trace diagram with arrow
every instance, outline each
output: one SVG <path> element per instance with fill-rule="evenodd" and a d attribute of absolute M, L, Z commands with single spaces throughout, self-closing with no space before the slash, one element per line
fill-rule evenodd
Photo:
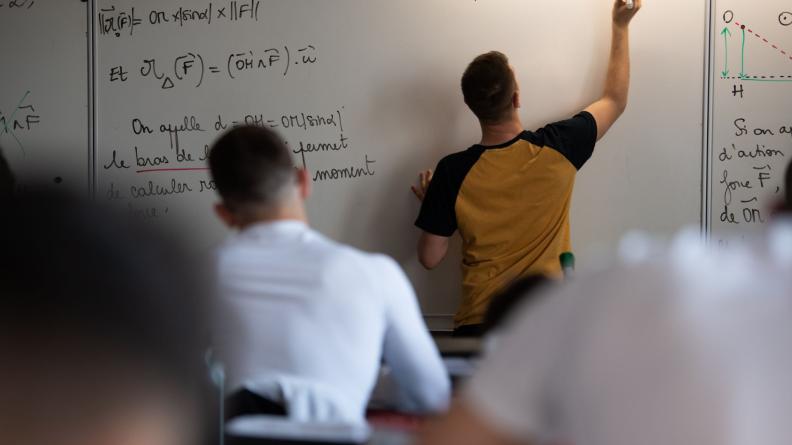
<path fill-rule="evenodd" d="M 785 61 L 789 64 L 787 68 L 788 72 L 792 73 L 792 49 L 788 50 L 783 46 L 769 38 L 762 32 L 736 19 L 733 11 L 727 11 L 724 15 L 725 25 L 720 32 L 724 43 L 723 69 L 720 74 L 722 79 L 736 79 L 749 82 L 792 83 L 792 75 L 769 73 L 758 74 L 754 72 L 749 74 L 746 70 L 746 55 L 748 46 L 754 52 L 758 52 L 762 47 L 773 51 L 781 61 Z M 739 73 L 734 77 L 730 76 L 733 68 L 732 64 L 734 59 L 732 56 L 736 44 L 739 49 Z"/>
<path fill-rule="evenodd" d="M 783 198 L 783 186 L 788 163 L 792 157 L 792 122 L 792 89 L 786 87 L 792 80 L 792 41 L 789 28 L 792 24 L 792 13 L 778 14 L 790 5 L 779 0 L 764 0 L 761 5 L 745 0 L 713 0 L 712 33 L 709 43 L 712 57 L 709 67 L 713 82 L 708 84 L 710 95 L 707 101 L 708 124 L 706 132 L 708 160 L 706 175 L 707 223 L 713 240 L 723 246 L 762 234 L 766 223 L 772 219 L 773 210 Z"/>

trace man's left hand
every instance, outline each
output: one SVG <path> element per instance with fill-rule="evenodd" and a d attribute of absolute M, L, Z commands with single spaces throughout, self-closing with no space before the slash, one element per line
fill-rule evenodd
<path fill-rule="evenodd" d="M 420 173 L 419 176 L 419 186 L 412 186 L 411 188 L 413 192 L 420 201 L 423 202 L 433 177 L 433 173 L 430 169 Z"/>

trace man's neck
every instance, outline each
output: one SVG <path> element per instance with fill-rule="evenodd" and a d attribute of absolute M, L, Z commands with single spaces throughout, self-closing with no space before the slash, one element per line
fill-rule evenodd
<path fill-rule="evenodd" d="M 239 226 L 239 230 L 244 230 L 252 226 L 262 224 L 271 224 L 281 222 L 300 222 L 309 225 L 309 223 L 304 206 L 299 205 L 297 206 L 280 208 L 273 211 L 260 214 L 253 217 L 243 222 Z"/>
<path fill-rule="evenodd" d="M 523 132 L 524 128 L 519 118 L 516 116 L 504 122 L 495 124 L 481 124 L 482 134 L 481 145 L 488 146 L 496 146 L 511 141 Z"/>

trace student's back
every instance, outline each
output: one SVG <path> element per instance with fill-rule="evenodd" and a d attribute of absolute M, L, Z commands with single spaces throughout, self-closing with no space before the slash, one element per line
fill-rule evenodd
<path fill-rule="evenodd" d="M 404 362 L 409 370 L 412 354 L 426 356 L 426 372 L 416 368 L 401 382 L 403 387 L 415 390 L 414 408 L 429 410 L 440 408 L 446 403 L 445 381 L 436 374 L 435 353 L 424 339 L 427 335 L 411 290 L 400 268 L 390 258 L 366 254 L 331 241 L 299 222 L 280 222 L 250 227 L 227 243 L 219 255 L 219 276 L 227 322 L 221 336 L 230 361 L 229 382 L 230 387 L 248 386 L 252 390 L 259 384 L 283 377 L 315 382 L 317 389 L 334 400 L 335 415 L 354 420 L 359 419 L 375 384 L 383 354 L 395 368 Z M 420 349 L 409 351 L 404 349 L 408 343 Z"/>
<path fill-rule="evenodd" d="M 306 420 L 334 420 L 361 421 L 383 359 L 402 391 L 401 409 L 430 413 L 446 408 L 450 383 L 435 346 L 422 319 L 413 289 L 396 262 L 384 256 L 367 254 L 331 241 L 309 227 L 302 202 L 307 195 L 309 180 L 304 171 L 295 173 L 287 150 L 275 134 L 260 128 L 239 128 L 224 136 L 213 148 L 210 162 L 223 202 L 218 210 L 227 222 L 241 230 L 220 249 L 218 260 L 222 318 L 217 339 L 228 368 L 230 391 L 253 393 L 254 400 L 246 402 L 232 399 L 231 415 L 257 413 L 255 395 L 284 406 L 288 415 Z"/>

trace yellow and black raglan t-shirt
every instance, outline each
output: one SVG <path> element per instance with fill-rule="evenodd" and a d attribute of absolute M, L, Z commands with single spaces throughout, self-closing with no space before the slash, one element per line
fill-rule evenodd
<path fill-rule="evenodd" d="M 569 213 L 576 174 L 592 155 L 597 137 L 597 124 L 591 113 L 583 112 L 571 119 L 551 124 L 535 132 L 524 132 L 511 141 L 498 146 L 472 146 L 468 150 L 450 155 L 439 162 L 415 225 L 433 235 L 449 237 L 459 230 L 463 241 L 463 275 L 462 304 L 455 318 L 456 327 L 481 323 L 492 296 L 518 277 L 536 274 L 561 276 L 560 254 L 571 250 Z"/>

